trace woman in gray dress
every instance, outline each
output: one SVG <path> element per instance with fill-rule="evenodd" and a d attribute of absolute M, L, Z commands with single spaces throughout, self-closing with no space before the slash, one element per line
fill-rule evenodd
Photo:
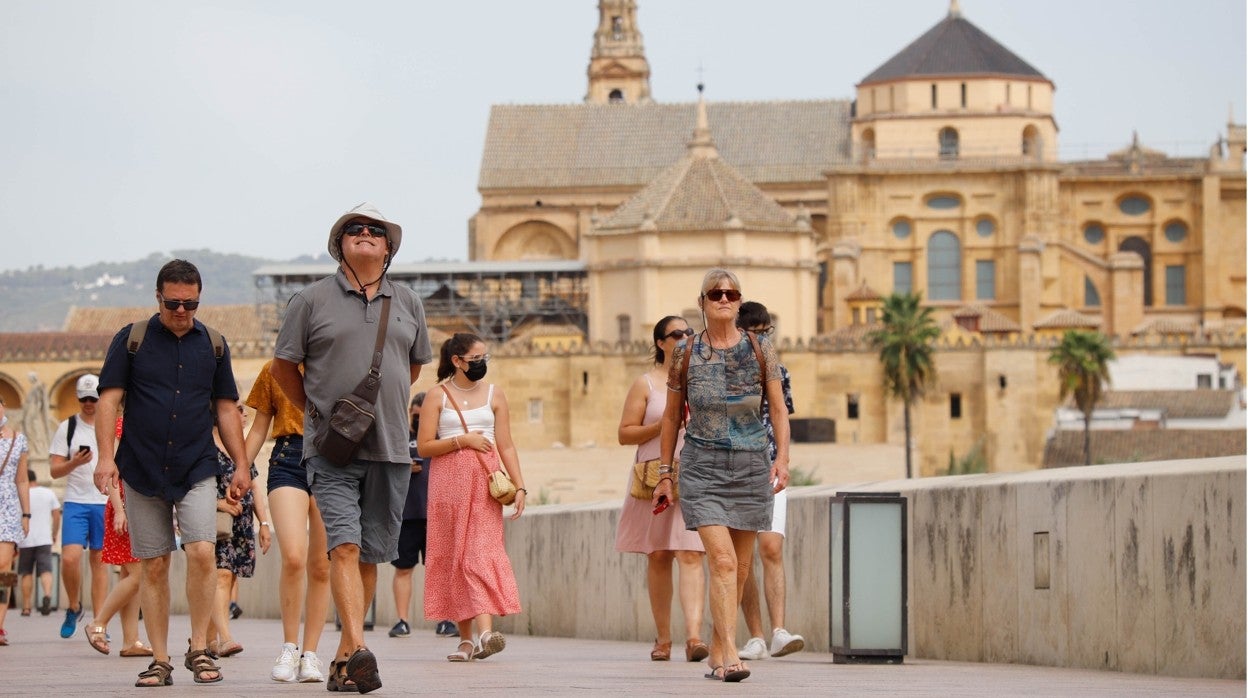
<path fill-rule="evenodd" d="M 736 613 L 758 531 L 770 526 L 773 493 L 787 487 L 789 423 L 782 392 L 780 366 L 773 346 L 766 337 L 756 337 L 735 327 L 742 297 L 739 279 L 730 270 L 711 269 L 704 278 L 698 301 L 707 328 L 676 348 L 668 381 L 669 394 L 661 428 L 660 479 L 652 500 L 657 509 L 671 494 L 673 477 L 678 477 L 686 528 L 698 531 L 706 550 L 710 577 L 710 603 L 713 631 L 707 678 L 738 682 L 751 675 L 735 648 Z M 768 436 L 759 411 L 765 389 L 778 450 L 774 462 L 768 459 Z M 687 399 L 688 415 L 679 473 L 670 473 L 684 406 Z"/>

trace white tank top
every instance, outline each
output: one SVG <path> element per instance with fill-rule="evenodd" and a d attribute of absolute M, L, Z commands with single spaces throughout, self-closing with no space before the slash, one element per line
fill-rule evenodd
<path fill-rule="evenodd" d="M 489 384 L 486 403 L 480 407 L 461 410 L 469 432 L 482 432 L 491 443 L 495 443 L 495 417 L 492 406 L 494 388 L 493 384 Z M 465 432 L 454 406 L 447 404 L 445 391 L 438 390 L 442 395 L 442 408 L 439 414 L 437 437 L 441 439 L 464 434 Z"/>

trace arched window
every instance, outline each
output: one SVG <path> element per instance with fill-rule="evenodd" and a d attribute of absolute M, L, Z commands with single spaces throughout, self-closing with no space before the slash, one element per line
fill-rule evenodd
<path fill-rule="evenodd" d="M 619 103 L 624 101 L 624 97 L 622 91 L 619 89 L 614 89 L 609 92 L 608 99 L 610 103 Z"/>
<path fill-rule="evenodd" d="M 875 137 L 875 133 L 873 129 L 868 128 L 863 131 L 862 138 L 862 146 L 861 151 L 863 162 L 874 160 L 876 154 Z"/>
<path fill-rule="evenodd" d="M 1029 158 L 1040 158 L 1040 138 L 1038 130 L 1034 125 L 1029 125 L 1022 131 L 1022 143 L 1021 147 L 1023 156 Z"/>
<path fill-rule="evenodd" d="M 1147 308 L 1153 306 L 1154 300 L 1152 277 L 1152 262 L 1150 245 L 1143 238 L 1136 236 L 1131 236 L 1122 241 L 1119 247 L 1119 251 L 1128 251 L 1138 253 L 1143 260 L 1144 304 Z"/>
<path fill-rule="evenodd" d="M 627 314 L 618 314 L 617 319 L 618 341 L 622 343 L 628 343 L 632 341 L 631 332 L 631 317 Z"/>
<path fill-rule="evenodd" d="M 935 301 L 955 301 L 961 299 L 961 263 L 960 242 L 952 232 L 942 230 L 934 233 L 929 240 L 927 253 L 928 299 Z"/>
<path fill-rule="evenodd" d="M 1100 295 L 1095 286 L 1089 277 L 1085 276 L 1084 297 L 1084 305 L 1087 307 L 1099 307 L 1101 303 Z"/>
<path fill-rule="evenodd" d="M 940 158 L 953 159 L 959 157 L 959 136 L 957 130 L 950 127 L 944 127 L 939 133 Z"/>

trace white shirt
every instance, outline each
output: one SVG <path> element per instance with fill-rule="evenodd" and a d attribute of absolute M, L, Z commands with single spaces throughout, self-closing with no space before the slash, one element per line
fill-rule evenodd
<path fill-rule="evenodd" d="M 52 490 L 43 486 L 32 486 L 29 491 L 29 498 L 31 513 L 29 532 L 24 541 L 19 544 L 20 549 L 53 544 L 52 529 L 52 512 L 60 509 L 60 502 Z"/>
<path fill-rule="evenodd" d="M 85 422 L 82 415 L 78 413 L 72 444 L 66 444 L 68 432 L 68 420 L 62 421 L 59 425 L 49 447 L 49 454 L 69 458 L 71 453 L 76 453 L 83 444 L 91 449 L 91 460 L 77 467 L 66 476 L 66 483 L 64 501 L 85 504 L 106 504 L 108 498 L 99 492 L 94 483 L 93 478 L 98 458 L 98 450 L 94 426 Z"/>

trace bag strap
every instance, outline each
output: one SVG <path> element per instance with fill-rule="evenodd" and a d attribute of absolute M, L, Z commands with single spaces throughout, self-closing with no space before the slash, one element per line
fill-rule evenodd
<path fill-rule="evenodd" d="M 73 456 L 72 449 L 72 440 L 76 430 L 77 422 L 77 415 L 71 415 L 68 420 L 67 429 L 67 436 L 66 440 L 67 446 L 67 452 L 71 458 Z"/>
<path fill-rule="evenodd" d="M 447 399 L 455 410 L 466 434 L 470 433 L 464 417 L 453 396 L 449 391 L 444 383 L 439 386 L 445 394 Z M 485 470 L 488 476 L 494 472 L 485 462 L 480 453 L 475 449 L 472 450 L 479 463 Z"/>
<path fill-rule="evenodd" d="M 391 297 L 386 295 L 382 300 L 381 319 L 378 329 L 371 365 L 368 372 L 353 392 L 353 394 L 371 403 L 375 403 L 379 391 L 380 379 L 380 371 L 388 322 Z"/>
<path fill-rule="evenodd" d="M 683 354 L 680 376 L 681 383 L 682 414 L 679 426 L 684 427 L 688 409 L 688 376 L 690 357 L 693 350 L 692 339 L 690 339 Z M 760 369 L 760 389 L 763 401 L 766 401 L 766 361 L 754 332 L 743 330 L 750 342 Z"/>
<path fill-rule="evenodd" d="M 3 472 L 7 467 L 8 462 L 16 442 L 19 433 L 14 429 L 13 434 L 9 448 L 4 458 L 0 463 L 0 472 Z"/>

